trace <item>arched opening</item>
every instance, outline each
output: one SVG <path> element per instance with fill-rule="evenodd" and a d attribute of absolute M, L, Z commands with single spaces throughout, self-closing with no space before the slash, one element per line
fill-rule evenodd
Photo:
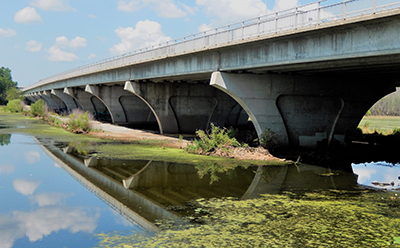
<path fill-rule="evenodd" d="M 94 96 L 93 95 L 90 99 L 90 100 L 93 105 L 95 111 L 94 116 L 95 119 L 102 122 L 112 123 L 112 118 L 110 113 L 108 109 L 105 104 L 96 97 Z"/>
<path fill-rule="evenodd" d="M 158 123 L 156 118 L 153 112 L 149 107 L 143 100 L 133 94 L 132 96 L 122 96 L 119 98 L 119 102 L 121 105 L 126 116 L 127 122 L 118 124 L 129 128 L 142 129 L 156 131 L 160 131 Z"/>
<path fill-rule="evenodd" d="M 239 142 L 243 142 L 250 145 L 251 146 L 258 145 L 258 142 L 256 141 L 258 137 L 253 123 L 249 116 L 240 104 L 236 103 L 236 104 L 231 110 L 228 115 L 226 122 L 223 126 L 230 127 L 231 127 L 237 130 L 237 138 Z"/>
<path fill-rule="evenodd" d="M 379 132 L 383 134 L 388 134 L 392 133 L 395 128 L 400 128 L 400 88 L 396 88 L 396 91 L 392 93 L 387 95 L 374 104 L 366 113 L 364 117 L 360 122 L 358 126 L 364 133 L 368 133 Z"/>

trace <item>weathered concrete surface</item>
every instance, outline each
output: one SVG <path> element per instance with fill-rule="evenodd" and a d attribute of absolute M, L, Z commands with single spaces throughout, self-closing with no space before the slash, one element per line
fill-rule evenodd
<path fill-rule="evenodd" d="M 58 80 L 26 90 L 26 94 L 32 98 L 33 93 L 67 88 L 69 93 L 86 110 L 96 113 L 109 111 L 113 122 L 157 122 L 161 133 L 184 133 L 207 128 L 212 121 L 222 125 L 226 124 L 235 103 L 239 103 L 252 120 L 259 136 L 267 128 L 277 133 L 282 143 L 288 145 L 315 146 L 317 141 L 326 140 L 328 143 L 335 139 L 343 141 L 347 131 L 354 129 L 365 112 L 380 98 L 393 91 L 395 86 L 400 86 L 399 74 L 400 60 L 400 14 L 395 10 L 311 26 L 299 29 L 249 39 L 169 56 L 163 56 L 146 61 L 137 61 L 117 67 L 66 79 Z M 42 94 L 43 98 L 51 105 L 53 100 Z M 129 98 L 141 103 L 135 108 Z M 123 85 L 126 93 L 121 90 Z"/>

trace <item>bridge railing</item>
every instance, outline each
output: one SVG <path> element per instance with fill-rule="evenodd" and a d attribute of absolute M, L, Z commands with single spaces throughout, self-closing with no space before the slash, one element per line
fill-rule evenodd
<path fill-rule="evenodd" d="M 337 3 L 329 4 L 329 0 L 322 0 L 316 2 L 274 13 L 220 27 L 203 32 L 172 40 L 128 53 L 86 65 L 58 74 L 42 80 L 30 86 L 25 88 L 25 91 L 47 84 L 65 79 L 126 66 L 158 58 L 192 52 L 203 49 L 240 41 L 241 40 L 280 32 L 337 20 L 349 18 L 396 8 L 400 8 L 400 0 L 345 0 Z"/>

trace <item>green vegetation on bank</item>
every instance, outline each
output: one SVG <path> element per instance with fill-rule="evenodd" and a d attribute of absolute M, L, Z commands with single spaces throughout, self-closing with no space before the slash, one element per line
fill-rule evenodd
<path fill-rule="evenodd" d="M 16 92 L 17 82 L 16 82 L 12 80 L 11 71 L 9 68 L 1 67 L 0 70 L 0 105 L 4 105 L 10 100 L 16 99 L 13 97 L 17 97 Z M 9 90 L 13 88 L 16 90 Z M 7 93 L 7 91 L 9 96 L 8 98 Z"/>
<path fill-rule="evenodd" d="M 146 247 L 304 247 L 357 247 L 361 248 L 368 247 L 400 247 L 400 198 L 394 193 L 355 192 L 333 191 L 309 193 L 302 195 L 296 195 L 292 193 L 281 195 L 266 194 L 256 199 L 239 200 L 234 198 L 222 199 L 197 200 L 195 204 L 197 216 L 189 217 L 187 225 L 164 222 L 159 223 L 163 230 L 153 235 L 134 233 L 130 235 L 121 235 L 116 233 L 96 235 L 100 240 L 98 248 L 114 247 L 119 248 Z"/>
<path fill-rule="evenodd" d="M 188 153 L 203 154 L 207 154 L 217 149 L 227 150 L 233 147 L 238 147 L 242 145 L 234 138 L 235 132 L 233 129 L 219 128 L 221 127 L 215 126 L 212 122 L 210 131 L 199 130 L 195 132 L 199 139 L 195 139 L 192 144 L 188 145 L 185 149 Z"/>
<path fill-rule="evenodd" d="M 400 116 L 364 116 L 359 125 L 359 129 L 361 129 L 363 133 L 373 133 L 375 132 L 387 135 L 392 134 L 395 130 L 400 128 Z"/>

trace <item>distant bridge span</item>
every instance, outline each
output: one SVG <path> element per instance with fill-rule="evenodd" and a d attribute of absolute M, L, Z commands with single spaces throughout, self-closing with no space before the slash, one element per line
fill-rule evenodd
<path fill-rule="evenodd" d="M 33 101 L 43 98 L 51 109 L 65 108 L 69 110 L 80 108 L 94 113 L 99 119 L 107 118 L 114 123 L 131 123 L 145 127 L 153 124 L 159 127 L 160 133 L 193 133 L 198 129 L 206 129 L 212 123 L 223 126 L 241 126 L 250 118 L 259 137 L 266 128 L 275 132 L 283 144 L 313 147 L 319 141 L 325 140 L 329 143 L 334 139 L 344 142 L 346 131 L 355 129 L 363 115 L 374 103 L 400 86 L 400 2 L 388 0 L 354 0 L 328 5 L 326 0 L 219 28 L 105 60 L 56 75 L 40 81 L 24 89 L 26 96 Z"/>

